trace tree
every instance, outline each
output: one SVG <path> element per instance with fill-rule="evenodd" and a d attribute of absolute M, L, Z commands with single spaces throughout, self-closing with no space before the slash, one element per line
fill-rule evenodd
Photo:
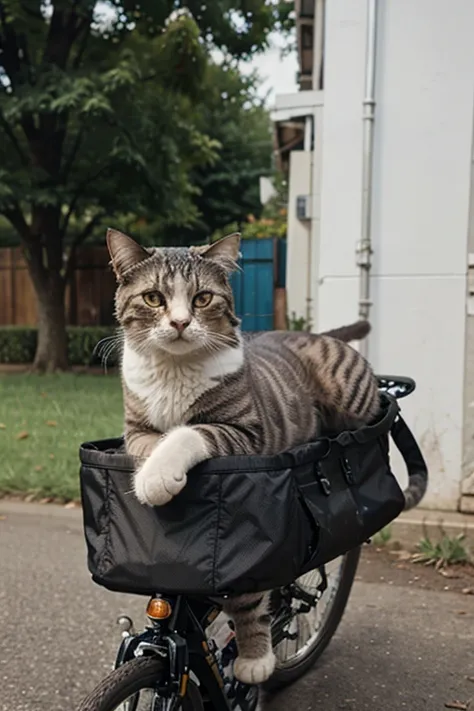
<path fill-rule="evenodd" d="M 260 210 L 260 215 L 257 219 L 254 214 L 249 214 L 245 223 L 240 223 L 236 221 L 231 222 L 217 228 L 211 236 L 212 243 L 225 235 L 236 231 L 240 231 L 243 239 L 278 238 L 285 238 L 287 233 L 288 184 L 283 174 L 275 171 L 270 177 L 273 183 L 274 193 L 272 196 Z"/>
<path fill-rule="evenodd" d="M 247 221 L 259 216 L 263 210 L 260 200 L 259 177 L 273 175 L 272 160 L 272 133 L 270 117 L 262 99 L 258 94 L 259 80 L 255 75 L 245 77 L 236 65 L 209 62 L 199 89 L 189 109 L 192 113 L 192 123 L 200 133 L 207 133 L 215 152 L 214 159 L 196 164 L 189 174 L 191 207 L 186 221 L 169 221 L 152 206 L 138 215 L 132 213 L 121 216 L 121 224 L 124 232 L 133 234 L 144 244 L 155 245 L 160 244 L 185 245 L 205 242 L 212 234 L 228 225 L 232 225 L 231 231 L 247 229 Z M 103 241 L 103 230 L 95 230 L 90 241 L 98 243 Z"/>
<path fill-rule="evenodd" d="M 199 128 L 220 144 L 216 159 L 210 164 L 195 166 L 190 178 L 198 191 L 194 203 L 199 213 L 199 221 L 193 228 L 193 236 L 202 240 L 229 223 L 244 223 L 249 215 L 259 215 L 262 208 L 260 201 L 259 178 L 272 172 L 272 131 L 269 113 L 257 93 L 258 81 L 255 76 L 243 76 L 234 66 L 212 64 L 208 66 L 200 93 L 200 102 L 195 108 L 197 114 L 196 123 Z"/>
<path fill-rule="evenodd" d="M 216 144 L 193 124 L 191 106 L 204 76 L 207 58 L 212 47 L 220 47 L 227 56 L 247 57 L 265 45 L 267 34 L 287 13 L 286 4 L 267 0 L 215 0 L 179 2 L 172 0 L 127 0 L 97 3 L 93 0 L 0 0 L 0 210 L 19 235 L 37 297 L 39 335 L 34 367 L 41 371 L 67 368 L 64 296 L 76 249 L 105 217 L 111 221 L 116 214 L 139 213 L 153 206 L 165 222 L 187 224 L 196 216 L 189 174 L 195 166 L 214 159 Z"/>

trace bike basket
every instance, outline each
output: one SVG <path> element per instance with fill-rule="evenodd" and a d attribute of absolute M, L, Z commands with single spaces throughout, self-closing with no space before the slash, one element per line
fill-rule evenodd
<path fill-rule="evenodd" d="M 394 519 L 404 507 L 404 495 L 390 469 L 388 433 L 397 416 L 398 404 L 390 397 L 383 394 L 381 415 L 375 424 L 331 437 L 322 437 L 313 442 L 276 456 L 247 456 L 215 458 L 196 467 L 190 472 L 185 488 L 166 506 L 153 508 L 140 504 L 133 493 L 133 459 L 123 452 L 123 440 L 115 439 L 84 444 L 80 449 L 82 502 L 89 568 L 95 582 L 111 590 L 129 593 L 178 593 L 210 596 L 267 590 L 288 584 L 305 572 L 322 565 L 362 543 Z"/>

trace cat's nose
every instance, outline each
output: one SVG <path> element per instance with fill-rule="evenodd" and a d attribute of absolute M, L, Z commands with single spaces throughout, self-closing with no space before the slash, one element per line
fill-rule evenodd
<path fill-rule="evenodd" d="M 190 319 L 175 319 L 170 321 L 170 325 L 178 331 L 178 333 L 182 333 L 189 325 L 190 323 Z"/>

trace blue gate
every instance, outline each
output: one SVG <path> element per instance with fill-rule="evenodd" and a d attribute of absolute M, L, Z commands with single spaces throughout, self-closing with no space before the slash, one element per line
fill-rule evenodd
<path fill-rule="evenodd" d="M 242 258 L 239 263 L 243 272 L 237 272 L 232 275 L 232 284 L 237 315 L 242 319 L 242 331 L 253 331 L 272 330 L 274 326 L 274 295 L 275 287 L 285 287 L 286 253 L 286 240 L 271 238 L 261 238 L 263 239 L 242 240 L 241 245 Z"/>

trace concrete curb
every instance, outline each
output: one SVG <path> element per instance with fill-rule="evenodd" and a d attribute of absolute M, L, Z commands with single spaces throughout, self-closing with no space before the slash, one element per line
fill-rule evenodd
<path fill-rule="evenodd" d="M 418 542 L 427 535 L 435 542 L 440 539 L 444 532 L 451 537 L 464 533 L 466 537 L 465 544 L 474 555 L 474 515 L 463 514 L 456 512 L 439 511 L 423 509 L 414 509 L 414 510 L 402 513 L 391 525 L 392 536 L 391 541 L 400 543 L 403 548 L 410 551 L 415 549 Z"/>
<path fill-rule="evenodd" d="M 82 507 L 67 508 L 65 505 L 52 503 L 42 504 L 35 502 L 12 501 L 5 499 L 0 499 L 0 516 L 18 515 L 39 516 L 48 518 L 65 519 L 82 522 Z"/>

